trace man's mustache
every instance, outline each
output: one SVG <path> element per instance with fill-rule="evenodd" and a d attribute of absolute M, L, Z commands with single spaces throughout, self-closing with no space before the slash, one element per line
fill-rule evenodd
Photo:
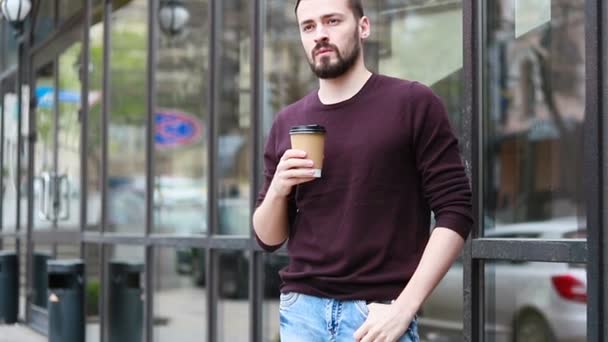
<path fill-rule="evenodd" d="M 319 50 L 326 49 L 324 50 L 330 49 L 337 52 L 338 51 L 337 46 L 334 45 L 326 42 L 322 43 L 320 43 L 316 44 L 314 49 L 312 51 L 313 57 L 317 55 Z"/>

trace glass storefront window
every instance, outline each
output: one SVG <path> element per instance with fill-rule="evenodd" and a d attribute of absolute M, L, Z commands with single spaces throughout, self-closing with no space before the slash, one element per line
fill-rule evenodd
<path fill-rule="evenodd" d="M 457 137 L 460 133 L 462 124 L 462 69 L 463 65 L 462 34 L 462 1 L 420 1 L 416 2 L 381 0 L 375 0 L 365 4 L 372 24 L 372 35 L 365 45 L 366 65 L 372 70 L 390 76 L 417 81 L 430 87 L 443 100 Z"/>
<path fill-rule="evenodd" d="M 206 308 L 205 258 L 205 250 L 193 248 L 157 248 L 155 252 L 155 282 L 153 286 L 154 290 L 154 316 L 159 324 L 155 324 L 154 341 L 159 342 L 183 341 L 188 342 L 201 342 L 205 341 L 207 327 L 204 323 L 207 319 Z"/>
<path fill-rule="evenodd" d="M 84 155 L 88 166 L 87 183 L 87 230 L 99 231 L 101 220 L 101 189 L 103 182 L 101 175 L 102 165 L 102 152 L 101 148 L 102 140 L 102 104 L 103 98 L 102 94 L 103 82 L 103 58 L 104 48 L 103 43 L 104 29 L 103 24 L 104 16 L 104 12 L 100 2 L 97 0 L 93 6 L 91 26 L 89 30 L 90 51 L 89 52 L 89 65 L 87 70 L 84 70 L 84 65 L 79 64 L 80 72 L 89 72 L 89 78 L 88 103 L 89 108 L 88 117 L 88 144 L 86 153 Z"/>
<path fill-rule="evenodd" d="M 386 0 L 373 0 L 365 3 L 365 13 L 371 20 L 371 37 L 364 42 L 364 54 L 367 68 L 375 72 L 405 79 L 418 81 L 432 88 L 442 99 L 446 106 L 455 130 L 459 133 L 462 122 L 462 5 L 461 1 L 422 1 L 415 4 Z M 292 2 L 269 0 L 266 4 L 266 25 L 264 35 L 264 104 L 263 127 L 266 134 L 269 130 L 273 119 L 277 112 L 317 88 L 317 81 L 307 65 L 301 44 Z"/>
<path fill-rule="evenodd" d="M 81 108 L 80 96 L 82 87 L 79 73 L 82 55 L 82 43 L 78 41 L 73 44 L 58 57 L 59 87 L 59 99 L 57 120 L 56 124 L 58 132 L 54 148 L 57 154 L 56 169 L 57 176 L 60 183 L 59 196 L 59 213 L 57 213 L 59 229 L 74 230 L 80 230 L 80 223 L 81 181 L 81 168 L 80 164 L 81 152 L 81 122 L 80 118 Z M 67 99 L 68 95 L 77 99 Z"/>
<path fill-rule="evenodd" d="M 146 95 L 147 35 L 147 26 L 148 0 L 133 0 L 120 7 L 111 14 L 112 18 L 110 62 L 110 98 L 108 140 L 108 224 L 107 231 L 122 233 L 143 233 L 145 229 L 145 189 L 146 162 L 145 158 L 147 109 L 146 104 Z"/>
<path fill-rule="evenodd" d="M 34 42 L 39 43 L 48 37 L 53 31 L 55 27 L 55 10 L 54 12 L 55 1 L 44 0 L 46 1 L 38 1 L 38 7 L 39 5 L 38 12 L 36 18 L 36 25 L 34 31 Z"/>
<path fill-rule="evenodd" d="M 494 261 L 485 264 L 485 341 L 545 342 L 554 341 L 585 341 L 587 329 L 587 281 L 585 265 L 575 264 L 527 262 L 503 261 Z"/>
<path fill-rule="evenodd" d="M 264 74 L 263 91 L 263 102 L 264 106 L 263 119 L 263 130 L 266 138 L 275 115 L 284 107 L 300 99 L 317 86 L 317 81 L 307 64 L 300 39 L 299 31 L 294 13 L 294 3 L 281 0 L 266 0 L 265 18 L 263 70 Z"/>
<path fill-rule="evenodd" d="M 80 245 L 78 244 L 69 245 L 65 244 L 60 244 L 55 247 L 57 252 L 56 257 L 56 259 L 61 260 L 73 260 L 80 259 L 81 257 L 80 249 L 81 249 Z"/>
<path fill-rule="evenodd" d="M 35 84 L 37 90 L 36 125 L 37 142 L 34 146 L 34 178 L 33 182 L 34 188 L 33 204 L 34 208 L 34 230 L 43 230 L 55 228 L 57 223 L 56 219 L 59 215 L 59 211 L 65 212 L 68 207 L 59 205 L 59 199 L 64 199 L 63 195 L 59 197 L 50 184 L 57 180 L 56 174 L 54 152 L 55 145 L 56 111 L 56 100 L 58 96 L 55 82 L 56 76 L 56 67 L 52 61 L 37 69 Z M 15 119 L 15 128 L 17 123 Z"/>
<path fill-rule="evenodd" d="M 217 254 L 219 258 L 219 296 L 217 309 L 218 311 L 218 342 L 239 341 L 248 342 L 250 336 L 249 329 L 250 320 L 249 313 L 249 253 L 245 251 L 222 251 Z"/>
<path fill-rule="evenodd" d="M 101 278 L 101 246 L 92 244 L 88 244 L 84 246 L 85 275 L 86 279 L 85 295 L 86 297 L 85 305 L 86 319 L 86 327 L 85 329 L 87 341 L 98 341 L 100 333 L 100 317 L 99 313 L 100 297 L 102 289 Z"/>
<path fill-rule="evenodd" d="M 6 42 L 6 51 L 1 52 L 4 54 L 5 62 L 5 69 L 8 69 L 12 67 L 16 67 L 18 63 L 18 47 L 14 31 L 9 25 L 3 23 L 1 24 L 6 26 L 4 31 Z"/>
<path fill-rule="evenodd" d="M 463 259 L 461 254 L 443 278 L 424 303 L 422 308 L 419 313 L 420 319 L 419 334 L 422 340 L 435 341 L 461 341 L 463 332 L 463 314 L 464 310 L 463 287 Z"/>
<path fill-rule="evenodd" d="M 79 75 L 79 68 L 82 51 L 82 43 L 77 41 L 56 56 L 56 63 L 49 62 L 35 69 L 35 93 L 37 104 L 35 109 L 37 142 L 34 146 L 34 173 L 33 186 L 34 230 L 46 229 L 79 230 L 80 226 L 81 178 L 80 158 L 81 154 L 80 105 L 81 81 Z M 22 193 L 27 196 L 27 183 L 23 180 Z M 27 120 L 23 124 L 24 130 L 28 129 Z M 23 160 L 27 163 L 27 156 L 23 155 Z M 22 211 L 27 214 L 26 206 Z M 28 175 L 23 172 L 22 177 Z"/>
<path fill-rule="evenodd" d="M 2 244 L 0 250 L 8 252 L 15 252 L 16 250 L 16 240 L 12 238 L 2 238 Z"/>
<path fill-rule="evenodd" d="M 1 47 L 0 56 L 0 73 L 5 71 L 5 60 L 7 56 L 6 55 L 6 34 L 7 26 L 6 22 L 0 22 L 0 49 Z"/>
<path fill-rule="evenodd" d="M 522 342 L 532 341 L 537 342 L 562 341 L 584 341 L 586 330 L 586 275 L 585 266 L 580 264 L 548 263 L 516 261 L 492 261 L 485 264 L 485 318 L 486 324 L 484 341 L 497 342 L 507 341 Z M 463 260 L 459 258 L 426 301 L 422 309 L 419 331 L 421 338 L 431 341 L 462 341 L 463 317 L 463 297 L 456 294 L 463 293 Z"/>
<path fill-rule="evenodd" d="M 484 2 L 483 77 L 482 199 L 484 236 L 495 238 L 535 238 L 539 239 L 586 238 L 583 136 L 585 93 L 585 21 L 583 0 L 501 0 Z M 247 0 L 216 0 L 218 18 L 210 19 L 209 0 L 182 1 L 191 16 L 185 31 L 171 37 L 159 30 L 155 76 L 154 143 L 153 233 L 184 236 L 208 234 L 208 177 L 211 166 L 217 169 L 218 227 L 212 227 L 216 234 L 249 238 L 252 166 L 251 95 L 251 15 L 254 2 Z M 40 222 L 38 211 L 42 192 L 37 182 L 34 186 L 34 229 L 79 227 L 79 200 L 88 201 L 88 229 L 99 231 L 103 163 L 108 163 L 108 232 L 144 234 L 146 219 L 146 163 L 148 7 L 152 0 L 112 0 L 111 32 L 103 32 L 103 0 L 92 0 L 91 64 L 82 66 L 82 42 L 76 42 L 46 65 L 31 71 L 37 87 L 51 87 L 52 96 L 81 91 L 79 72 L 89 72 L 89 132 L 80 132 L 79 103 L 36 108 L 35 176 L 55 168 L 72 176 L 71 222 Z M 377 73 L 418 81 L 431 87 L 443 99 L 458 136 L 463 126 L 462 0 L 368 0 L 364 6 L 372 24 L 372 36 L 363 44 L 367 67 Z M 485 341 L 527 341 L 582 340 L 586 338 L 587 283 L 584 264 L 494 261 L 485 263 Z M 100 283 L 101 267 L 122 263 L 141 270 L 124 285 L 134 289 L 125 310 L 116 309 L 122 297 L 108 297 L 109 321 L 104 323 L 107 328 L 121 326 L 120 316 L 134 319 L 128 327 L 138 336 L 143 336 L 143 318 L 145 246 L 117 245 L 110 241 L 104 246 L 93 244 L 73 245 L 34 245 L 32 289 L 26 290 L 21 275 L 21 302 L 30 293 L 34 306 L 46 306 L 45 260 L 85 258 L 87 340 L 100 340 L 99 296 L 104 286 L 112 287 L 119 278 L 107 274 L 105 283 Z M 205 249 L 154 246 L 151 285 L 154 297 L 152 321 L 154 341 L 204 341 L 208 336 L 207 287 Z M 317 88 L 317 81 L 305 61 L 291 1 L 267 0 L 259 2 L 263 11 L 262 121 L 265 136 L 277 112 Z M 251 250 L 217 250 L 218 299 L 217 341 L 247 341 L 250 337 L 249 263 Z M 27 225 L 26 168 L 17 164 L 16 98 L 14 80 L 5 79 L 0 88 L 4 151 L 2 233 L 15 230 L 17 201 L 21 201 L 21 230 Z M 420 337 L 427 340 L 462 340 L 463 316 L 463 261 L 458 259 L 426 302 L 421 313 Z M 265 341 L 279 341 L 279 270 L 288 264 L 287 255 L 264 254 L 262 335 Z M 43 1 L 39 4 L 34 46 L 53 33 L 56 7 L 59 24 L 83 9 L 84 0 Z M 4 28 L 2 59 L 9 67 L 17 64 L 17 46 L 11 28 Z M 108 96 L 109 160 L 101 160 L 102 96 Z M 88 198 L 79 198 L 81 156 L 88 164 Z M 217 123 L 217 159 L 209 166 L 210 120 Z M 103 70 L 103 34 L 110 33 L 110 70 Z M 208 90 L 209 54 L 215 52 L 216 89 Z M 89 150 L 80 153 L 80 134 L 89 134 Z M 216 42 L 210 52 L 210 22 L 217 23 Z M 15 239 L 4 238 L 1 250 L 15 250 Z M 109 93 L 102 95 L 104 71 L 109 73 Z M 22 199 L 16 198 L 17 180 L 21 179 Z M 209 94 L 213 95 L 214 112 L 209 113 Z M 102 264 L 101 253 L 105 247 L 107 264 Z M 179 243 L 163 239 L 162 244 Z"/>
<path fill-rule="evenodd" d="M 208 87 L 209 37 L 208 2 L 201 0 L 184 3 L 191 17 L 182 33 L 174 35 L 160 33 L 158 44 L 158 60 L 156 68 L 156 101 L 157 109 L 155 113 L 155 155 L 154 232 L 186 235 L 207 233 L 207 200 L 208 152 L 208 108 L 206 98 Z"/>
<path fill-rule="evenodd" d="M 7 63 L 6 61 L 8 57 L 7 50 L 8 50 L 7 41 L 7 37 L 9 28 L 7 23 L 5 22 L 7 21 L 2 21 L 0 24 L 0 73 L 4 72 L 7 68 Z"/>
<path fill-rule="evenodd" d="M 250 205 L 251 157 L 250 148 L 251 144 L 250 103 L 250 83 L 251 75 L 250 71 L 251 41 L 249 20 L 251 1 L 243 0 L 226 0 L 218 3 L 221 7 L 220 55 L 218 59 L 218 75 L 221 79 L 218 91 L 218 104 L 217 117 L 219 132 L 217 169 L 219 177 L 218 234 L 237 235 L 250 235 Z"/>
<path fill-rule="evenodd" d="M 286 255 L 268 254 L 264 254 L 264 287 L 263 292 L 264 296 L 263 301 L 263 341 L 279 341 L 279 320 L 280 288 L 281 280 L 278 273 L 281 269 L 285 268 L 288 264 L 288 258 Z"/>
<path fill-rule="evenodd" d="M 4 157 L 2 175 L 3 179 L 2 198 L 2 231 L 7 232 L 14 232 L 16 229 L 17 217 L 16 209 L 18 200 L 17 195 L 18 168 L 17 163 L 17 140 L 18 136 L 17 121 L 17 97 L 14 91 L 15 89 L 14 80 L 6 80 L 0 84 L 0 89 L 1 101 L 0 106 L 2 110 L 2 124 L 4 133 L 3 140 L 3 153 Z M 22 205 L 27 202 L 21 200 Z"/>
<path fill-rule="evenodd" d="M 73 16 L 80 11 L 82 11 L 84 8 L 85 1 L 79 0 L 59 0 L 59 6 L 58 4 L 59 12 L 59 21 L 60 25 L 68 19 Z"/>
<path fill-rule="evenodd" d="M 483 91 L 487 100 L 483 111 L 484 129 L 484 142 L 483 201 L 485 208 L 483 224 L 487 235 L 500 234 L 509 230 L 527 234 L 531 238 L 561 238 L 576 237 L 576 230 L 585 230 L 585 219 L 583 141 L 583 125 L 585 117 L 585 32 L 584 1 L 552 0 L 534 1 L 504 0 L 487 3 L 487 17 Z"/>

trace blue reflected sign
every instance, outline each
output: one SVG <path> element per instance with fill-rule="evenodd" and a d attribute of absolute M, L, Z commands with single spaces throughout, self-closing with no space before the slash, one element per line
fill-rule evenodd
<path fill-rule="evenodd" d="M 54 88 L 49 86 L 40 86 L 36 88 L 37 107 L 42 108 L 52 108 L 54 101 Z M 81 97 L 79 91 L 60 90 L 58 96 L 59 102 L 64 103 L 68 103 L 79 104 Z"/>
<path fill-rule="evenodd" d="M 199 141 L 202 135 L 202 125 L 198 119 L 188 114 L 172 110 L 161 110 L 155 114 L 155 126 L 156 130 L 155 135 L 155 142 L 157 147 L 168 148 L 187 145 L 195 143 Z"/>
<path fill-rule="evenodd" d="M 50 86 L 37 86 L 36 90 L 37 108 L 52 109 L 54 104 L 55 89 Z M 80 105 L 81 101 L 81 95 L 80 91 L 74 90 L 70 90 L 61 89 L 57 94 L 59 102 L 65 104 L 69 104 Z M 91 106 L 96 103 L 101 97 L 101 92 L 97 91 L 91 91 L 88 98 L 89 106 Z"/>

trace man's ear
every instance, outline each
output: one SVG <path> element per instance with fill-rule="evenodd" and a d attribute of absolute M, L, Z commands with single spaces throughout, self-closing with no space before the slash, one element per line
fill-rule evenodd
<path fill-rule="evenodd" d="M 368 17 L 364 16 L 359 20 L 359 26 L 360 36 L 363 40 L 369 38 L 371 32 L 370 31 L 370 22 Z"/>

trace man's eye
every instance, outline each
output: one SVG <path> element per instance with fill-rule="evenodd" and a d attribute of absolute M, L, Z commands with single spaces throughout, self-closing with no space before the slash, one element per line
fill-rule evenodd
<path fill-rule="evenodd" d="M 302 29 L 303 32 L 310 32 L 312 29 L 313 28 L 312 25 L 305 25 L 307 26 L 303 26 Z"/>
<path fill-rule="evenodd" d="M 339 20 L 337 19 L 329 19 L 328 22 L 328 24 L 333 25 L 335 25 L 339 23 Z"/>

